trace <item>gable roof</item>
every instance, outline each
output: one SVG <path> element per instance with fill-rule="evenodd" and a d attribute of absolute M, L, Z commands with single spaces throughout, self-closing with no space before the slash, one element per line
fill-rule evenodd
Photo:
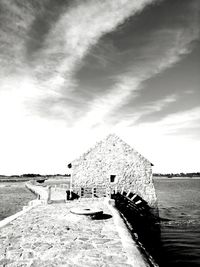
<path fill-rule="evenodd" d="M 107 137 L 102 140 L 98 142 L 92 147 L 87 151 L 84 153 L 79 157 L 71 162 L 72 163 L 76 161 L 78 161 L 82 160 L 93 150 L 97 147 L 100 146 L 102 146 L 103 143 L 108 143 L 106 142 L 113 143 L 121 143 L 122 146 L 126 147 L 130 151 L 137 155 L 138 157 L 143 159 L 143 160 L 148 162 L 152 165 L 150 166 L 154 166 L 150 161 L 143 156 L 137 151 L 128 144 L 125 142 L 115 134 L 109 134 Z"/>

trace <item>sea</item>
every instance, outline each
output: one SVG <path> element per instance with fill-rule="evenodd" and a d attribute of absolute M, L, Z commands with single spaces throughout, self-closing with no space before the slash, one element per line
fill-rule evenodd
<path fill-rule="evenodd" d="M 36 196 L 27 189 L 24 182 L 0 182 L 0 220 L 1 220 L 22 210 L 23 206 L 29 205 L 28 204 L 28 202 L 36 198 Z"/>
<path fill-rule="evenodd" d="M 153 180 L 158 199 L 159 215 L 161 219 L 160 224 L 160 235 L 159 265 L 162 267 L 200 267 L 200 179 L 188 178 L 190 179 L 169 179 L 157 178 Z"/>
<path fill-rule="evenodd" d="M 159 248 L 157 251 L 157 259 L 160 267 L 200 267 L 200 179 L 185 179 L 155 178 L 154 183 L 158 200 L 159 215 L 161 219 L 159 224 L 160 230 L 160 237 Z M 27 205 L 30 200 L 35 199 L 35 196 L 26 188 L 24 182 L 0 182 L 0 220 L 1 220 L 21 210 L 23 206 Z"/>

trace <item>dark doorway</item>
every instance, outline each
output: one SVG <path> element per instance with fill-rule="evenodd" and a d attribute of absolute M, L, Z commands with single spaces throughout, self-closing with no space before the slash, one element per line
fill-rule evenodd
<path fill-rule="evenodd" d="M 116 175 L 110 175 L 110 182 L 113 183 L 115 182 Z"/>

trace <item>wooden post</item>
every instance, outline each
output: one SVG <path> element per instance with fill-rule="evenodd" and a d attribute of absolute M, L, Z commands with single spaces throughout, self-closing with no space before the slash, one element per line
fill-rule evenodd
<path fill-rule="evenodd" d="M 124 190 L 124 186 L 123 186 L 121 191 L 121 195 L 123 195 Z"/>
<path fill-rule="evenodd" d="M 109 186 L 107 189 L 106 187 L 106 193 L 107 197 L 111 198 L 111 190 Z"/>
<path fill-rule="evenodd" d="M 51 202 L 51 186 L 48 186 L 48 192 L 47 203 L 50 202 Z"/>
<path fill-rule="evenodd" d="M 72 177 L 72 173 L 71 171 L 70 182 L 70 199 L 72 199 L 72 190 L 73 192 L 72 185 L 72 181 L 73 183 Z"/>
<path fill-rule="evenodd" d="M 81 188 L 81 195 L 80 193 L 81 197 L 84 197 L 84 188 Z"/>
<path fill-rule="evenodd" d="M 132 200 L 134 200 L 137 196 L 135 193 L 131 199 Z"/>
<path fill-rule="evenodd" d="M 127 198 L 131 192 L 131 190 L 129 190 L 126 196 Z"/>
<path fill-rule="evenodd" d="M 94 186 L 92 189 L 92 198 L 95 198 L 96 196 L 96 188 Z"/>
<path fill-rule="evenodd" d="M 141 203 L 143 202 L 140 200 L 139 200 L 134 203 L 137 205 Z"/>
<path fill-rule="evenodd" d="M 118 188 L 118 186 L 116 185 L 114 190 L 115 194 L 117 194 Z"/>

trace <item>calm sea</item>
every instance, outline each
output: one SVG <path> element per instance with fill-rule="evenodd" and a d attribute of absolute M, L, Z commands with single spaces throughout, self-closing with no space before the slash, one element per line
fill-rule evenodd
<path fill-rule="evenodd" d="M 31 193 L 26 187 L 25 189 L 25 183 L 23 182 L 0 182 L 0 220 L 1 220 L 9 216 L 14 214 L 19 211 L 22 210 L 23 206 L 27 205 L 29 201 L 30 201 L 36 198 L 36 196 Z"/>
<path fill-rule="evenodd" d="M 160 217 L 164 219 L 161 222 L 161 247 L 159 252 L 160 254 L 160 266 L 175 267 L 200 267 L 200 179 L 172 179 L 155 179 L 154 182 L 158 199 L 159 211 Z"/>
<path fill-rule="evenodd" d="M 160 226 L 161 226 L 161 242 L 159 242 L 159 263 L 161 267 L 200 267 L 200 191 L 200 180 L 186 179 L 188 180 L 168 179 L 155 179 L 154 182 L 158 198 L 159 212 L 162 219 Z M 36 197 L 26 189 L 23 183 L 0 183 L 0 220 L 21 210 L 23 206 L 27 204 L 31 200 Z"/>

